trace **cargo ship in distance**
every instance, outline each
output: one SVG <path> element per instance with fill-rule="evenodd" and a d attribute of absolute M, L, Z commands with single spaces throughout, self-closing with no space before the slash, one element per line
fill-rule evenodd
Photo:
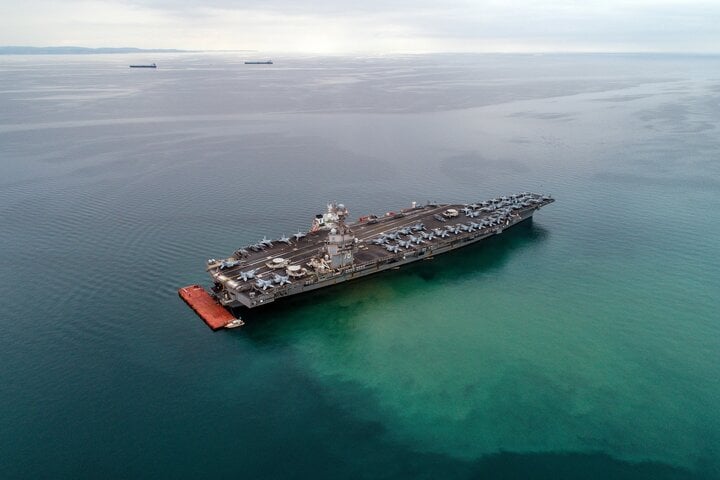
<path fill-rule="evenodd" d="M 129 68 L 147 68 L 156 69 L 157 67 L 158 66 L 154 63 L 150 64 L 137 64 L 129 65 Z"/>
<path fill-rule="evenodd" d="M 244 64 L 249 65 L 269 65 L 273 64 L 272 60 L 267 60 L 265 61 L 245 61 Z"/>
<path fill-rule="evenodd" d="M 463 247 L 501 233 L 511 227 L 531 218 L 536 211 L 555 200 L 550 196 L 524 192 L 471 204 L 428 204 L 419 206 L 415 203 L 409 208 L 379 216 L 366 214 L 353 223 L 348 221 L 349 211 L 341 204 L 328 204 L 327 211 L 314 217 L 310 230 L 272 240 L 265 237 L 256 243 L 237 249 L 228 259 L 209 259 L 206 267 L 214 285 L 209 292 L 197 285 L 181 288 L 179 294 L 213 330 L 243 325 L 227 310 L 237 307 L 253 309 L 286 297 L 341 283 L 404 265 Z"/>

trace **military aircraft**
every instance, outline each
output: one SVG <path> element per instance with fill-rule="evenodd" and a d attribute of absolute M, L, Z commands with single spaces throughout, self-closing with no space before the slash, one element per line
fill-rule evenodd
<path fill-rule="evenodd" d="M 455 224 L 457 225 L 447 227 L 450 229 L 448 231 L 456 235 L 460 233 L 461 232 L 461 228 L 459 224 Z"/>
<path fill-rule="evenodd" d="M 250 249 L 256 252 L 258 252 L 264 249 L 265 247 L 265 245 L 258 243 L 257 243 L 249 246 Z"/>
<path fill-rule="evenodd" d="M 273 277 L 273 281 L 279 285 L 280 286 L 281 286 L 285 284 L 291 284 L 291 281 L 289 280 L 289 276 L 282 276 L 284 275 L 275 274 Z"/>
<path fill-rule="evenodd" d="M 425 226 L 422 222 L 418 222 L 410 227 L 412 231 L 418 232 L 419 231 L 425 230 L 426 227 Z"/>
<path fill-rule="evenodd" d="M 273 245 L 272 241 L 271 241 L 264 236 L 263 239 L 258 242 L 258 243 L 267 247 L 272 247 Z"/>
<path fill-rule="evenodd" d="M 299 231 L 295 234 L 292 236 L 294 237 L 296 241 L 298 241 L 306 236 L 306 234 Z"/>
<path fill-rule="evenodd" d="M 263 290 L 267 290 L 269 288 L 274 288 L 273 281 L 271 280 L 266 280 L 259 278 L 257 278 L 255 286 L 258 288 Z"/>
<path fill-rule="evenodd" d="M 284 235 L 277 241 L 284 243 L 288 244 L 286 245 L 291 245 L 291 243 L 290 238 L 289 238 Z"/>
<path fill-rule="evenodd" d="M 412 243 L 418 244 L 424 243 L 423 239 L 415 236 L 416 235 L 410 235 L 408 238 L 408 240 Z"/>
<path fill-rule="evenodd" d="M 446 220 L 442 215 L 438 214 L 434 214 L 433 217 L 434 218 L 439 221 L 444 223 Z"/>
<path fill-rule="evenodd" d="M 411 231 L 410 227 L 405 227 L 401 229 L 397 232 L 403 235 L 408 235 L 412 232 Z"/>
<path fill-rule="evenodd" d="M 464 224 L 460 224 L 460 229 L 463 231 L 468 232 L 472 231 L 472 228 L 468 225 Z"/>
<path fill-rule="evenodd" d="M 376 245 L 383 245 L 387 243 L 387 241 L 386 237 L 380 237 L 372 239 L 372 243 Z"/>
<path fill-rule="evenodd" d="M 461 209 L 461 211 L 466 215 L 467 215 L 473 210 L 470 207 L 466 206 Z"/>
<path fill-rule="evenodd" d="M 408 249 L 412 248 L 412 244 L 410 240 L 405 240 L 407 241 L 402 240 L 398 240 L 398 245 L 403 248 Z"/>
<path fill-rule="evenodd" d="M 400 234 L 400 233 L 396 231 L 394 232 L 389 232 L 384 234 L 384 237 L 387 239 L 392 240 L 396 240 L 399 238 Z"/>
<path fill-rule="evenodd" d="M 467 214 L 467 217 L 472 218 L 478 217 L 480 213 L 474 209 Z"/>
<path fill-rule="evenodd" d="M 481 225 L 478 223 L 474 222 L 470 222 L 470 226 L 474 229 L 480 229 Z"/>
<path fill-rule="evenodd" d="M 425 232 L 421 232 L 421 234 L 422 238 L 429 241 L 434 239 L 436 237 L 434 232 L 429 232 L 431 233 Z"/>
<path fill-rule="evenodd" d="M 398 253 L 399 249 L 399 246 L 397 245 L 392 245 L 390 244 L 385 246 L 386 250 L 392 253 Z"/>
<path fill-rule="evenodd" d="M 240 264 L 242 262 L 239 260 L 223 260 L 218 268 L 222 270 L 234 267 Z"/>
<path fill-rule="evenodd" d="M 444 238 L 448 236 L 448 233 L 446 229 L 443 229 L 437 228 L 433 230 L 433 233 L 437 236 Z"/>
<path fill-rule="evenodd" d="M 257 268 L 245 271 L 239 273 L 240 278 L 244 281 L 255 278 L 255 273 L 260 269 Z"/>
<path fill-rule="evenodd" d="M 249 251 L 248 250 L 244 248 L 241 248 L 237 250 L 236 249 L 235 254 L 240 256 L 242 256 L 241 257 L 249 255 Z"/>

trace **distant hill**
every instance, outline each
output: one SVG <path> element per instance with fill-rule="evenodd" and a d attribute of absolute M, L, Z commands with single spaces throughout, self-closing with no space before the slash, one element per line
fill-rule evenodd
<path fill-rule="evenodd" d="M 169 49 L 145 49 L 125 47 L 113 48 L 94 48 L 71 46 L 32 47 L 29 46 L 0 46 L 0 55 L 26 55 L 41 54 L 45 55 L 50 54 L 66 55 L 71 54 L 114 54 L 137 53 L 177 53 L 188 52 L 187 50 Z"/>

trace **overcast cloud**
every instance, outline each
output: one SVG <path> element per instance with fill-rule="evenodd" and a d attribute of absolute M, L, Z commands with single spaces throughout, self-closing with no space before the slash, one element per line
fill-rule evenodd
<path fill-rule="evenodd" d="M 716 53 L 720 51 L 720 1 L 642 0 L 573 1 L 567 0 L 451 0 L 441 1 L 419 0 L 320 0 L 309 2 L 286 0 L 98 0 L 3 0 L 0 4 L 0 45 L 74 45 L 94 47 L 113 46 L 195 49 L 250 49 L 269 52 L 376 53 L 450 51 L 502 52 L 577 51 L 639 51 Z"/>

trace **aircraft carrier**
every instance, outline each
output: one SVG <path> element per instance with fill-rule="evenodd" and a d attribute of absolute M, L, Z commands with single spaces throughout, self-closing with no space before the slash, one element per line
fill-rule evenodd
<path fill-rule="evenodd" d="M 343 204 L 329 204 L 325 212 L 314 217 L 310 231 L 274 239 L 263 238 L 256 243 L 238 249 L 228 259 L 208 259 L 207 270 L 214 283 L 208 296 L 199 285 L 180 288 L 180 295 L 212 329 L 242 325 L 242 320 L 223 314 L 214 313 L 218 306 L 255 308 L 289 296 L 344 282 L 427 258 L 478 242 L 531 218 L 536 211 L 554 201 L 550 196 L 524 192 L 470 204 L 428 204 L 419 206 L 413 202 L 411 207 L 379 216 L 366 215 L 353 222 L 348 221 L 348 211 Z"/>

